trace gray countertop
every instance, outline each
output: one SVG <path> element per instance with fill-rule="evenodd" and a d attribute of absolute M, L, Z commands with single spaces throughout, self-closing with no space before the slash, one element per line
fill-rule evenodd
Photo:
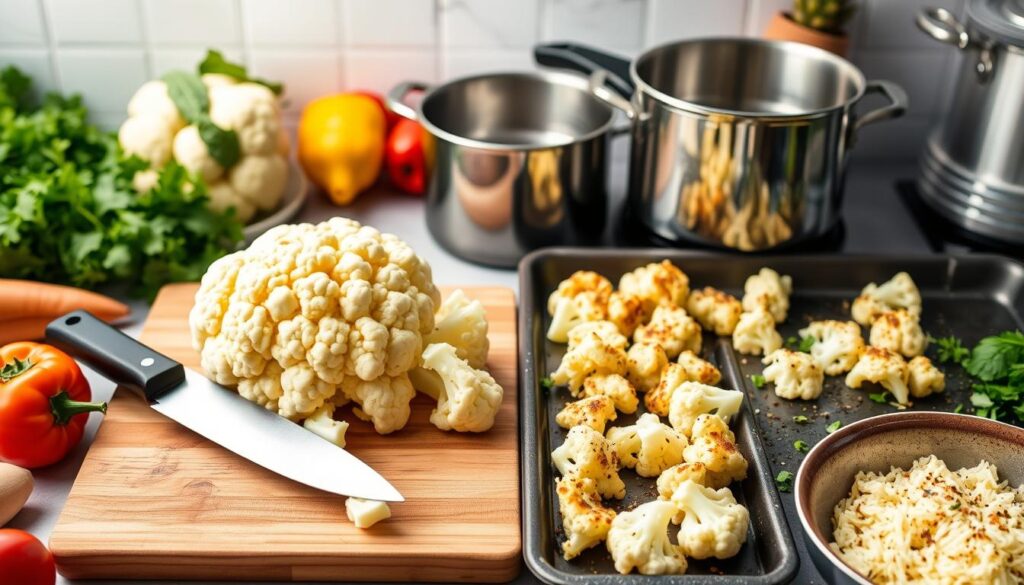
<path fill-rule="evenodd" d="M 841 253 L 929 253 L 928 245 L 900 200 L 894 186 L 896 180 L 914 176 L 914 167 L 908 164 L 858 165 L 855 161 L 849 170 L 844 211 L 846 231 Z M 341 209 L 329 205 L 315 192 L 300 215 L 300 221 L 317 222 L 336 215 L 343 214 L 387 232 L 397 233 L 431 263 L 437 284 L 464 283 L 505 286 L 517 289 L 516 271 L 484 268 L 457 259 L 440 248 L 428 234 L 423 217 L 422 199 L 381 191 L 366 193 L 352 207 Z M 102 417 L 92 416 L 82 443 L 62 463 L 34 472 L 36 488 L 27 505 L 7 526 L 27 530 L 46 542 Z M 132 321 L 124 328 L 129 334 L 137 335 L 148 311 L 146 303 L 132 301 Z M 87 372 L 96 400 L 108 400 L 114 388 L 111 383 L 91 372 Z M 619 165 L 613 171 L 612 193 L 623 193 L 625 170 Z M 796 583 L 822 582 L 813 567 L 803 567 Z M 524 567 L 516 583 L 538 583 Z M 72 582 L 58 576 L 57 585 L 65 585 Z M 116 581 L 128 585 L 133 582 Z"/>

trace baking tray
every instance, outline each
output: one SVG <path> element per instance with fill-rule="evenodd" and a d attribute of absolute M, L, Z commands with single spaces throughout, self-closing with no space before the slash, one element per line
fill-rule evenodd
<path fill-rule="evenodd" d="M 576 270 L 595 270 L 616 283 L 620 275 L 646 263 L 668 258 L 688 273 L 692 287 L 713 286 L 740 297 L 745 279 L 765 265 L 793 278 L 794 288 L 788 320 L 778 328 L 784 338 L 791 337 L 811 319 L 849 319 L 849 303 L 868 282 L 883 282 L 899 271 L 907 271 L 919 286 L 923 297 L 922 329 L 934 336 L 957 335 L 969 347 L 985 336 L 1022 326 L 1020 315 L 1024 308 L 1024 266 L 1015 261 L 995 255 L 807 256 L 732 256 L 661 249 L 604 249 L 550 248 L 528 255 L 520 265 L 520 360 L 523 387 L 520 393 L 524 554 L 527 565 L 541 579 L 550 583 L 638 583 L 653 580 L 691 584 L 748 583 L 824 583 L 808 558 L 802 538 L 792 539 L 801 532 L 792 493 L 779 493 L 772 478 L 783 469 L 795 473 L 803 456 L 792 447 L 797 438 L 812 446 L 827 434 L 825 427 L 836 420 L 846 423 L 895 410 L 892 406 L 870 402 L 867 391 L 847 388 L 840 377 L 827 377 L 823 395 L 817 401 L 787 401 L 776 398 L 769 386 L 756 390 L 749 378 L 763 369 L 758 358 L 734 353 L 727 341 L 706 333 L 703 352 L 723 370 L 722 386 L 743 389 L 748 398 L 739 418 L 732 424 L 740 448 L 751 463 L 747 478 L 734 493 L 751 511 L 751 531 L 740 555 L 728 561 L 691 561 L 687 575 L 668 577 L 622 576 L 615 572 L 604 547 L 596 547 L 570 562 L 563 561 L 559 549 L 561 528 L 549 452 L 563 441 L 565 431 L 555 424 L 554 416 L 568 398 L 564 390 L 549 392 L 540 386 L 540 380 L 557 367 L 565 345 L 547 342 L 544 336 L 549 319 L 545 311 L 547 297 L 560 281 Z M 917 401 L 911 409 L 952 411 L 959 406 L 970 413 L 970 383 L 959 367 L 941 365 L 947 376 L 947 392 Z M 656 497 L 650 490 L 629 489 L 642 482 L 630 471 L 622 472 L 628 488 L 624 506 Z M 796 415 L 808 416 L 808 424 L 793 423 Z M 925 353 L 935 360 L 934 346 Z"/>

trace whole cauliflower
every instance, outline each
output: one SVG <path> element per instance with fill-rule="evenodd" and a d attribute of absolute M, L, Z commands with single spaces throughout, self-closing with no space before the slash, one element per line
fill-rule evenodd
<path fill-rule="evenodd" d="M 461 432 L 484 432 L 492 427 L 503 398 L 503 389 L 488 372 L 474 368 L 465 360 L 459 358 L 454 347 L 446 343 L 432 343 L 422 352 L 423 368 L 437 373 L 443 382 L 443 389 L 438 398 L 438 403 L 430 417 L 431 423 L 441 430 L 453 430 Z"/>
<path fill-rule="evenodd" d="M 874 283 L 868 284 L 853 302 L 851 311 L 854 320 L 862 325 L 868 326 L 872 324 L 876 318 L 887 312 L 899 309 L 905 309 L 913 315 L 919 317 L 921 313 L 921 297 L 918 288 L 908 273 L 900 272 L 895 275 L 888 281 L 879 286 Z"/>
<path fill-rule="evenodd" d="M 406 373 L 419 362 L 423 336 L 433 330 L 434 308 L 440 299 L 428 264 L 400 239 L 345 218 L 335 218 L 319 224 L 282 225 L 267 231 L 247 249 L 225 256 L 213 263 L 204 275 L 188 319 L 194 348 L 200 352 L 202 366 L 210 378 L 223 385 L 236 386 L 241 395 L 291 419 L 303 419 L 337 396 L 345 380 L 355 396 L 350 396 L 372 419 L 375 411 L 388 413 L 374 423 L 385 428 L 394 428 L 412 396 Z M 356 387 L 355 381 L 378 382 L 371 387 Z"/>
<path fill-rule="evenodd" d="M 636 328 L 646 320 L 647 316 L 642 299 L 635 295 L 615 291 L 608 297 L 607 318 L 617 326 L 623 335 L 632 336 Z"/>
<path fill-rule="evenodd" d="M 909 389 L 907 385 L 909 373 L 906 362 L 900 354 L 886 349 L 868 346 L 862 354 L 856 365 L 850 370 L 845 379 L 846 385 L 852 388 L 859 388 L 865 381 L 879 384 L 891 393 L 900 405 L 909 405 Z"/>
<path fill-rule="evenodd" d="M 635 569 L 643 575 L 684 574 L 687 568 L 687 563 L 681 547 L 672 543 L 668 534 L 668 528 L 677 508 L 671 501 L 655 500 L 643 504 L 632 510 L 618 514 L 613 521 L 607 535 L 606 545 L 613 560 L 616 570 L 625 575 Z"/>
<path fill-rule="evenodd" d="M 588 321 L 604 320 L 607 315 L 607 304 L 612 291 L 612 285 L 606 278 L 595 272 L 589 271 L 577 271 L 561 282 L 555 291 L 549 296 L 547 308 L 552 319 L 547 332 L 547 338 L 552 342 L 565 343 L 568 339 L 568 333 L 573 327 Z"/>
<path fill-rule="evenodd" d="M 743 311 L 752 312 L 761 307 L 769 312 L 777 324 L 785 321 L 789 307 L 789 297 L 792 291 L 792 279 L 788 276 L 781 276 L 773 269 L 764 267 L 756 274 L 749 277 L 745 282 L 742 303 Z"/>
<path fill-rule="evenodd" d="M 747 471 L 748 463 L 738 449 L 735 440 L 735 436 L 722 418 L 716 415 L 706 414 L 698 416 L 692 427 L 689 446 L 684 450 L 684 460 L 689 463 L 702 463 L 706 469 L 705 485 L 716 489 L 729 485 L 731 482 L 744 479 Z"/>
<path fill-rule="evenodd" d="M 555 449 L 551 454 L 552 462 L 562 477 L 590 478 L 596 482 L 596 489 L 603 498 L 624 499 L 626 488 L 618 473 L 619 461 L 615 451 L 602 434 L 587 426 L 577 425 L 569 430 L 562 445 Z"/>
<path fill-rule="evenodd" d="M 629 342 L 627 338 L 619 332 L 619 330 L 613 322 L 603 320 L 585 322 L 572 328 L 568 334 L 568 344 L 567 349 L 571 350 L 578 345 L 587 336 L 591 333 L 595 333 L 607 344 L 622 350 L 625 350 Z"/>
<path fill-rule="evenodd" d="M 611 399 L 615 408 L 625 414 L 635 413 L 639 403 L 635 388 L 629 381 L 620 375 L 616 374 L 605 375 L 599 374 L 587 377 L 582 388 L 581 395 L 585 397 L 598 396 L 606 396 Z"/>
<path fill-rule="evenodd" d="M 740 301 L 731 295 L 711 287 L 705 287 L 704 289 L 691 291 L 686 306 L 688 312 L 696 318 L 705 329 L 711 331 L 720 336 L 727 336 L 733 333 L 742 312 L 742 307 Z"/>
<path fill-rule="evenodd" d="M 655 308 L 649 322 L 638 327 L 634 333 L 634 342 L 643 342 L 654 343 L 662 346 L 668 358 L 676 358 L 683 350 L 700 351 L 702 340 L 700 325 L 681 307 L 669 305 L 660 305 Z"/>
<path fill-rule="evenodd" d="M 595 546 L 605 540 L 617 513 L 603 505 L 594 480 L 590 478 L 568 475 L 555 480 L 563 529 L 566 539 L 562 544 L 563 557 L 567 560 L 571 560 L 587 549 Z"/>
<path fill-rule="evenodd" d="M 567 350 L 556 371 L 551 374 L 552 382 L 557 385 L 567 385 L 571 393 L 576 396 L 588 376 L 596 375 L 617 374 L 622 375 L 626 373 L 627 365 L 626 353 L 623 349 L 614 345 L 610 345 L 597 333 L 591 332 L 580 340 L 578 344 Z"/>
<path fill-rule="evenodd" d="M 701 358 L 693 351 L 688 350 L 681 352 L 676 361 L 683 369 L 687 378 L 691 381 L 699 382 L 703 384 L 716 385 L 721 379 L 721 373 L 718 368 L 708 361 Z"/>
<path fill-rule="evenodd" d="M 479 300 L 470 300 L 460 288 L 451 292 L 441 305 L 434 317 L 435 325 L 433 330 L 424 337 L 424 344 L 446 343 L 454 347 L 459 358 L 467 361 L 472 368 L 481 369 L 485 366 L 489 350 L 488 325 L 484 308 Z"/>
<path fill-rule="evenodd" d="M 696 559 L 716 558 L 725 559 L 736 556 L 746 539 L 749 523 L 749 514 L 746 508 L 737 503 L 729 488 L 714 489 L 703 486 L 696 482 L 689 480 L 681 483 L 672 494 L 671 502 L 682 516 L 678 538 L 682 549 L 686 555 Z"/>
<path fill-rule="evenodd" d="M 769 354 L 782 346 L 782 338 L 775 328 L 775 322 L 771 314 L 764 308 L 758 307 L 751 311 L 743 313 L 733 333 L 732 340 L 734 349 L 741 353 L 753 355 Z"/>
<path fill-rule="evenodd" d="M 689 277 L 671 262 L 666 259 L 659 263 L 653 263 L 643 266 L 623 275 L 619 282 L 619 292 L 639 298 L 644 310 L 645 314 L 650 315 L 654 310 L 656 306 L 684 307 L 689 291 Z"/>
<path fill-rule="evenodd" d="M 824 371 L 811 354 L 780 348 L 764 357 L 762 361 L 767 367 L 763 371 L 764 380 L 774 383 L 775 394 L 781 398 L 792 400 L 797 399 L 811 400 L 820 396 L 823 390 L 824 376 Z"/>
<path fill-rule="evenodd" d="M 683 450 L 687 445 L 686 437 L 661 422 L 656 414 L 647 413 L 640 416 L 634 425 L 610 428 L 606 436 L 623 466 L 635 469 L 637 474 L 643 477 L 654 477 L 683 460 Z"/>
<path fill-rule="evenodd" d="M 911 396 L 919 398 L 944 391 L 945 387 L 945 376 L 926 356 L 916 356 L 908 364 L 908 385 Z"/>
<path fill-rule="evenodd" d="M 810 337 L 814 339 L 814 343 L 810 349 L 810 354 L 827 375 L 840 375 L 850 370 L 856 363 L 865 347 L 860 328 L 857 323 L 849 321 L 823 320 L 811 322 L 807 327 L 799 331 L 800 337 Z"/>
<path fill-rule="evenodd" d="M 885 312 L 878 316 L 871 325 L 869 341 L 872 346 L 879 347 L 897 352 L 908 358 L 921 355 L 924 351 L 927 341 L 926 337 L 919 323 L 919 318 L 905 309 L 900 309 L 893 311 Z"/>
<path fill-rule="evenodd" d="M 172 158 L 172 154 L 175 130 L 172 130 L 165 119 L 156 114 L 131 116 L 123 123 L 118 132 L 118 140 L 126 154 L 136 156 L 148 162 L 154 167 L 161 167 Z"/>
<path fill-rule="evenodd" d="M 663 349 L 658 344 L 641 342 L 633 344 L 627 352 L 627 370 L 626 377 L 637 389 L 646 392 L 651 390 L 658 385 L 663 370 L 668 364 L 668 359 Z"/>
<path fill-rule="evenodd" d="M 709 414 L 715 414 L 727 422 L 738 413 L 742 405 L 744 395 L 741 391 L 727 390 L 697 382 L 684 382 L 672 394 L 669 410 L 669 419 L 672 427 L 688 438 L 691 434 L 693 426 L 700 415 Z"/>
<path fill-rule="evenodd" d="M 614 403 L 610 397 L 603 395 L 596 395 L 587 397 L 567 404 L 556 416 L 556 421 L 559 426 L 566 429 L 579 425 L 583 425 L 591 428 L 598 432 L 604 434 L 607 422 L 616 420 L 617 415 Z"/>

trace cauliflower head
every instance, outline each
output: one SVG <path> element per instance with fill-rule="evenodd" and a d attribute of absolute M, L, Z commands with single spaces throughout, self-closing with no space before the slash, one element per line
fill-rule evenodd
<path fill-rule="evenodd" d="M 607 534 L 606 544 L 617 571 L 626 575 L 635 569 L 643 575 L 684 574 L 687 568 L 687 563 L 681 547 L 672 543 L 668 533 L 668 527 L 675 513 L 675 506 L 671 501 L 655 500 L 643 504 L 630 511 L 620 513 L 615 517 Z"/>
<path fill-rule="evenodd" d="M 810 354 L 824 371 L 825 375 L 839 375 L 849 371 L 857 361 L 865 347 L 860 328 L 857 323 L 850 321 L 823 320 L 811 322 L 807 327 L 799 331 L 800 337 L 810 337 L 814 339 L 814 343 L 810 349 Z"/>
<path fill-rule="evenodd" d="M 626 377 L 637 389 L 646 392 L 651 390 L 659 384 L 662 372 L 668 364 L 668 359 L 663 349 L 657 344 L 640 342 L 633 344 L 627 352 L 627 370 Z"/>
<path fill-rule="evenodd" d="M 898 403 L 902 405 L 909 405 L 909 389 L 907 385 L 909 373 L 906 362 L 900 354 L 886 349 L 868 346 L 856 364 L 847 375 L 845 379 L 846 385 L 852 388 L 860 388 L 864 382 L 871 382 L 879 384 L 893 395 Z"/>
<path fill-rule="evenodd" d="M 919 318 L 905 309 L 886 312 L 878 316 L 871 325 L 869 340 L 871 345 L 897 352 L 908 358 L 921 355 L 927 343 L 927 339 L 919 323 Z"/>
<path fill-rule="evenodd" d="M 443 383 L 443 388 L 438 398 L 438 403 L 430 417 L 431 423 L 441 430 L 453 430 L 461 432 L 484 432 L 492 427 L 503 398 L 503 389 L 487 371 L 475 369 L 465 360 L 458 357 L 456 348 L 446 343 L 431 343 L 422 353 L 423 368 L 438 373 Z"/>
<path fill-rule="evenodd" d="M 424 337 L 424 344 L 446 343 L 454 347 L 459 358 L 467 361 L 472 368 L 480 369 L 485 366 L 489 349 L 488 324 L 484 307 L 478 300 L 470 300 L 460 288 L 451 292 L 441 305 L 434 318 L 435 322 L 434 329 Z"/>
<path fill-rule="evenodd" d="M 684 460 L 689 463 L 700 463 L 706 467 L 705 485 L 717 489 L 728 485 L 732 482 L 745 479 L 748 465 L 746 460 L 737 448 L 734 435 L 722 418 L 716 415 L 705 414 L 698 416 L 691 429 L 690 444 L 684 451 Z"/>
<path fill-rule="evenodd" d="M 582 388 L 581 395 L 585 397 L 600 396 L 606 396 L 611 399 L 615 408 L 625 414 L 631 414 L 637 411 L 639 400 L 634 387 L 627 379 L 617 374 L 603 375 L 599 374 L 587 377 Z"/>
<path fill-rule="evenodd" d="M 572 394 L 576 396 L 587 377 L 594 375 L 618 374 L 622 375 L 626 373 L 627 365 L 626 353 L 623 349 L 614 345 L 610 345 L 597 333 L 591 332 L 583 337 L 578 344 L 567 350 L 556 371 L 551 374 L 551 378 L 554 384 L 568 386 Z"/>
<path fill-rule="evenodd" d="M 590 321 L 604 320 L 607 316 L 607 304 L 612 291 L 612 285 L 606 278 L 595 272 L 589 271 L 577 271 L 561 282 L 557 288 L 548 298 L 548 312 L 552 317 L 547 333 L 548 340 L 558 343 L 566 343 L 569 331 L 578 325 Z"/>
<path fill-rule="evenodd" d="M 627 338 L 619 332 L 618 328 L 611 321 L 601 320 L 585 322 L 572 328 L 568 334 L 568 349 L 572 349 L 578 345 L 587 336 L 591 333 L 594 333 L 601 337 L 604 342 L 609 345 L 620 349 L 625 350 L 629 342 Z"/>
<path fill-rule="evenodd" d="M 682 549 L 686 555 L 696 559 L 705 559 L 710 558 L 725 559 L 736 556 L 746 539 L 749 523 L 749 513 L 745 507 L 737 503 L 729 488 L 714 489 L 703 486 L 693 480 L 682 481 L 671 496 L 671 502 L 682 516 L 678 538 Z"/>
<path fill-rule="evenodd" d="M 210 118 L 219 127 L 236 132 L 243 155 L 268 155 L 276 152 L 283 127 L 279 102 L 276 95 L 265 85 L 249 82 L 230 84 L 219 84 L 209 88 L 210 108 Z"/>
<path fill-rule="evenodd" d="M 682 366 L 686 376 L 690 380 L 704 384 L 715 385 L 721 380 L 721 374 L 718 368 L 708 361 L 701 358 L 692 351 L 687 350 L 680 353 L 677 359 L 677 363 Z"/>
<path fill-rule="evenodd" d="M 634 333 L 634 342 L 642 342 L 653 343 L 661 346 L 669 358 L 675 358 L 683 351 L 688 350 L 696 352 L 700 351 L 702 340 L 701 327 L 682 307 L 667 305 L 660 305 L 655 308 L 649 322 L 638 327 Z"/>
<path fill-rule="evenodd" d="M 774 383 L 775 394 L 781 398 L 792 400 L 796 399 L 813 400 L 822 394 L 824 379 L 824 371 L 811 354 L 780 348 L 764 357 L 762 363 L 766 364 L 763 374 L 765 380 Z"/>
<path fill-rule="evenodd" d="M 619 461 L 614 449 L 602 434 L 587 426 L 577 425 L 569 430 L 562 445 L 555 449 L 551 455 L 553 463 L 562 477 L 590 478 L 595 482 L 597 491 L 603 498 L 624 499 L 626 488 L 618 473 Z"/>
<path fill-rule="evenodd" d="M 609 295 L 607 308 L 608 320 L 614 323 L 625 337 L 632 336 L 636 328 L 644 322 L 647 318 L 642 299 L 638 296 L 617 291 Z"/>
<path fill-rule="evenodd" d="M 741 353 L 753 355 L 769 354 L 782 346 L 782 337 L 775 328 L 775 321 L 770 312 L 764 308 L 758 307 L 751 311 L 743 313 L 733 333 L 732 340 L 734 349 Z"/>
<path fill-rule="evenodd" d="M 151 80 L 143 84 L 130 99 L 127 106 L 127 113 L 129 117 L 153 116 L 161 120 L 162 124 L 168 131 L 171 136 L 185 125 L 185 121 L 180 114 L 176 106 L 169 96 L 166 83 L 160 80 Z"/>
<path fill-rule="evenodd" d="M 731 295 L 711 287 L 691 291 L 686 305 L 687 311 L 697 319 L 705 330 L 709 330 L 720 336 L 727 336 L 732 334 L 737 324 L 742 311 L 742 307 L 740 301 Z"/>
<path fill-rule="evenodd" d="M 792 291 L 792 280 L 790 276 L 783 276 L 771 268 L 762 267 L 757 274 L 749 276 L 744 285 L 744 295 L 742 301 L 742 307 L 745 312 L 753 312 L 760 307 L 767 310 L 772 316 L 776 323 L 783 323 L 787 316 L 790 302 L 789 298 Z"/>
<path fill-rule="evenodd" d="M 157 115 L 140 115 L 128 117 L 118 130 L 118 141 L 127 155 L 134 155 L 148 162 L 155 167 L 161 167 L 171 159 L 175 134 L 173 129 L 169 128 L 165 119 Z"/>
<path fill-rule="evenodd" d="M 728 390 L 696 382 L 684 382 L 672 393 L 669 410 L 669 418 L 671 426 L 688 438 L 691 434 L 693 427 L 698 417 L 705 414 L 715 414 L 727 422 L 738 413 L 742 405 L 744 394 L 740 391 Z"/>
<path fill-rule="evenodd" d="M 566 539 L 562 544 L 563 557 L 567 560 L 571 560 L 587 549 L 595 546 L 605 540 L 616 515 L 614 511 L 604 506 L 597 491 L 596 482 L 590 478 L 584 478 L 568 475 L 555 480 L 563 529 Z"/>
<path fill-rule="evenodd" d="M 430 266 L 400 239 L 342 217 L 322 223 L 277 226 L 259 237 L 248 249 L 224 256 L 209 267 L 196 294 L 189 321 L 193 346 L 200 352 L 202 366 L 210 378 L 223 385 L 237 386 L 240 394 L 290 419 L 305 419 L 338 393 L 344 379 L 372 382 L 382 377 L 399 379 L 380 383 L 396 399 L 411 400 L 404 374 L 419 363 L 423 336 L 433 330 L 434 309 L 440 296 L 432 281 Z M 377 393 L 368 393 L 378 400 L 383 398 Z"/>
<path fill-rule="evenodd" d="M 884 313 L 899 309 L 905 309 L 913 315 L 920 317 L 922 301 L 918 287 L 907 272 L 899 272 L 888 281 L 880 285 L 873 283 L 868 284 L 853 302 L 851 309 L 854 320 L 861 325 L 869 326 L 880 316 Z"/>
<path fill-rule="evenodd" d="M 684 307 L 689 291 L 689 278 L 682 270 L 666 259 L 659 263 L 653 263 L 643 266 L 623 275 L 620 279 L 618 288 L 620 293 L 637 297 L 640 301 L 646 314 L 651 314 L 657 306 L 664 305 L 672 307 Z"/>
<path fill-rule="evenodd" d="M 924 356 L 916 356 L 908 364 L 908 385 L 911 396 L 921 398 L 931 394 L 943 392 L 945 388 L 945 375 L 933 364 L 930 359 Z"/>
<path fill-rule="evenodd" d="M 666 469 L 683 461 L 683 450 L 687 445 L 686 437 L 672 428 L 660 422 L 657 414 L 645 413 L 639 417 L 634 425 L 610 428 L 606 436 L 622 464 L 626 467 L 635 468 L 637 474 L 643 477 L 654 477 L 659 475 Z"/>
<path fill-rule="evenodd" d="M 556 416 L 556 423 L 563 428 L 569 428 L 579 425 L 587 426 L 603 434 L 608 422 L 616 420 L 617 416 L 614 403 L 610 397 L 604 395 L 588 396 L 578 401 L 568 403 Z"/>

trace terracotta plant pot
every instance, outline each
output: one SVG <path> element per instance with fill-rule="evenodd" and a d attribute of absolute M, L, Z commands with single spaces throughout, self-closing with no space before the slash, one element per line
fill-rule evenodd
<path fill-rule="evenodd" d="M 835 35 L 807 27 L 794 21 L 788 13 L 778 12 L 768 24 L 763 34 L 765 39 L 792 41 L 815 46 L 845 58 L 848 49 L 849 41 L 847 35 Z"/>

